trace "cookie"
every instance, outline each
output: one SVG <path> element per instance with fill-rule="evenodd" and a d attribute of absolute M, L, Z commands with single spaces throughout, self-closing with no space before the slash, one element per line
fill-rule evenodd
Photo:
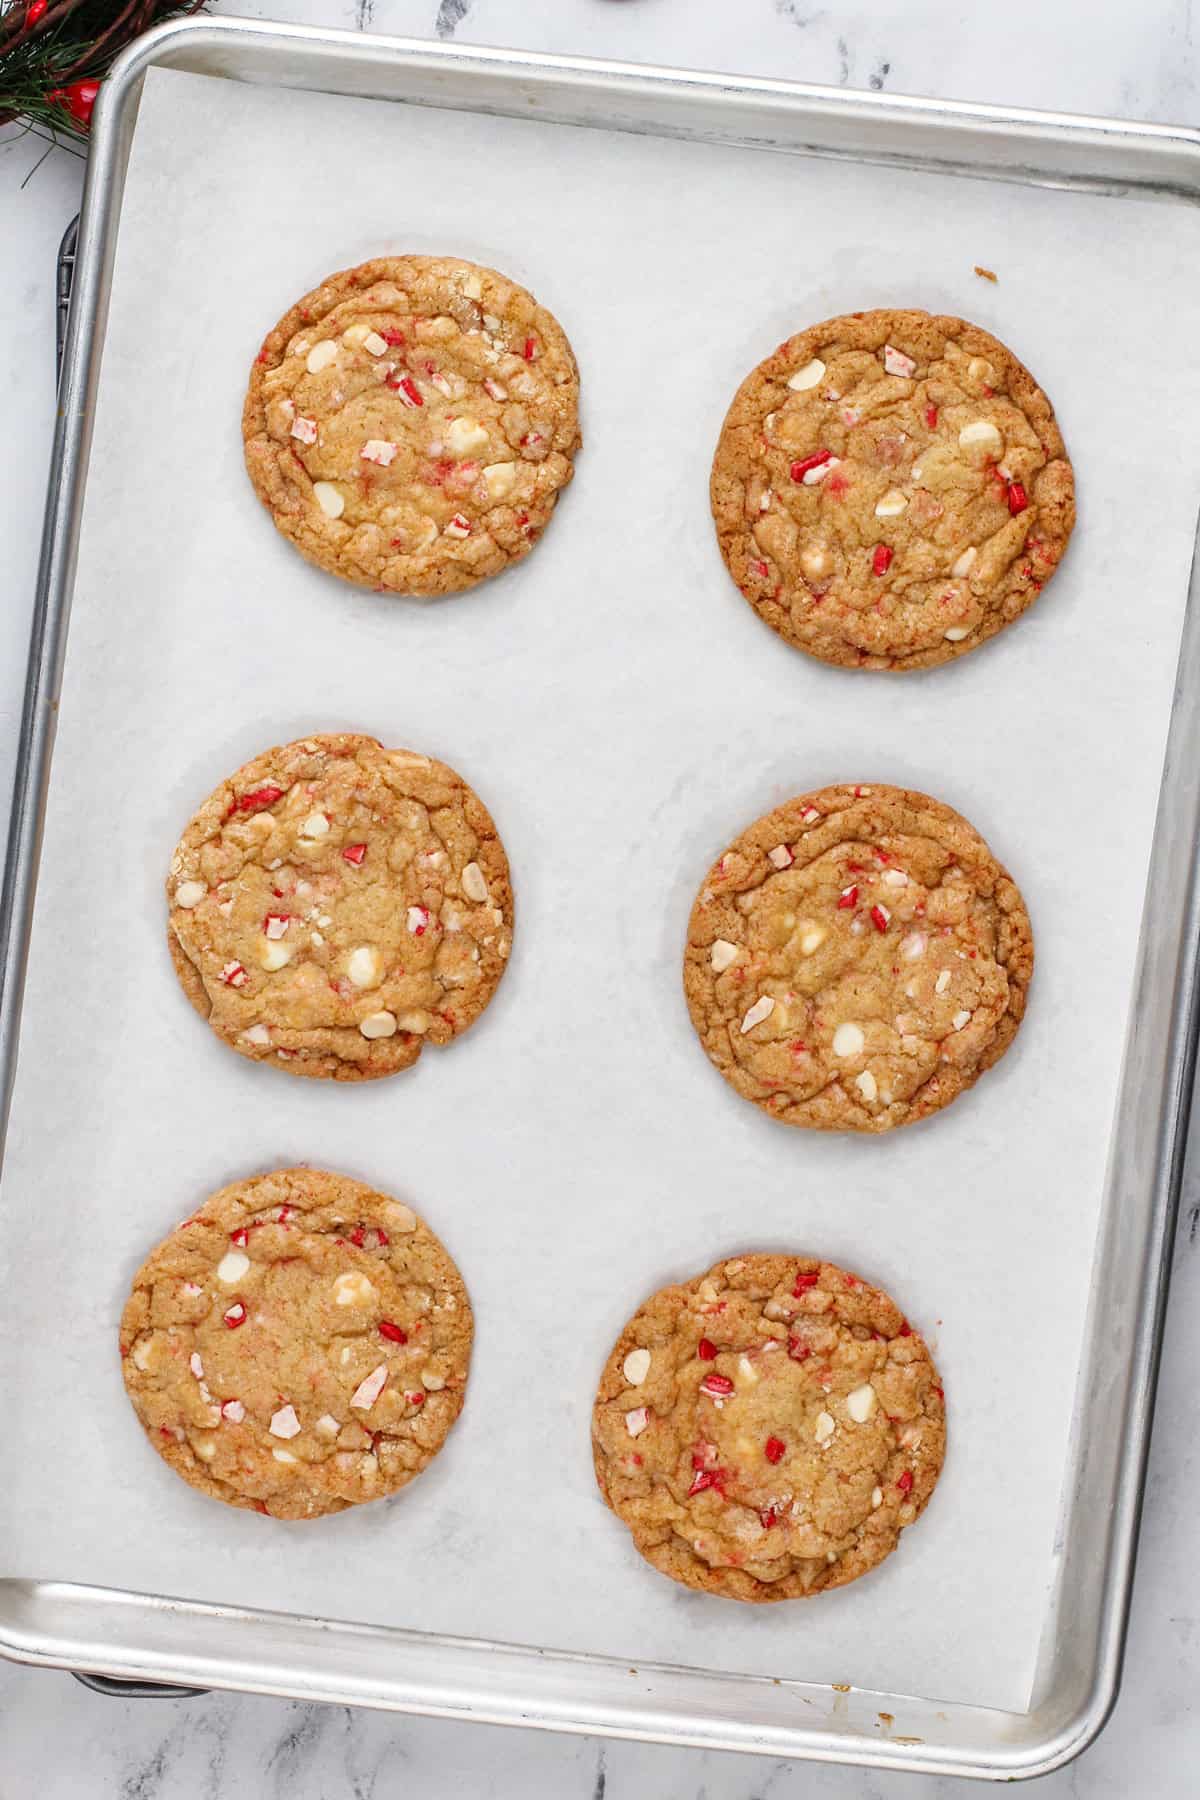
<path fill-rule="evenodd" d="M 788 1125 L 880 1133 L 940 1110 L 970 1086 L 1009 1048 L 1024 1013 L 1033 966 L 1032 931 L 1021 893 L 973 827 L 951 808 L 921 793 L 878 785 L 830 787 L 792 799 L 747 828 L 712 866 L 691 912 L 683 978 L 691 1020 L 711 1061 L 739 1093 Z"/>
<path fill-rule="evenodd" d="M 571 479 L 579 441 L 577 368 L 569 342 L 556 319 L 523 288 L 491 269 L 450 257 L 383 257 L 331 276 L 290 309 L 267 336 L 253 365 L 242 417 L 246 464 L 254 488 L 279 529 L 312 562 L 347 581 L 398 594 L 436 596 L 469 588 L 527 556 L 550 520 L 559 493 Z"/>
<path fill-rule="evenodd" d="M 711 501 L 721 552 L 738 588 L 763 619 L 788 642 L 822 660 L 854 668 L 904 670 L 942 664 L 975 648 L 1024 613 L 1052 574 L 1066 547 L 1075 518 L 1073 474 L 1050 403 L 1026 368 L 991 334 L 961 319 L 913 310 L 879 310 L 832 319 L 791 337 L 744 380 L 725 419 L 712 468 Z"/>
<path fill-rule="evenodd" d="M 728 1598 L 760 1603 L 802 1597 L 855 1580 L 887 1557 L 932 1495 L 945 1455 L 945 1397 L 927 1347 L 885 1292 L 826 1261 L 780 1254 L 747 1254 L 716 1264 L 706 1275 L 655 1293 L 627 1324 L 604 1367 L 593 1415 L 594 1464 L 602 1495 L 630 1530 L 637 1550 L 660 1571 L 685 1585 Z"/>
<path fill-rule="evenodd" d="M 462 1034 L 488 1005 L 503 974 L 511 943 L 513 905 L 507 859 L 490 815 L 473 790 L 447 765 L 407 750 L 386 751 L 373 737 L 334 733 L 300 740 L 260 755 L 214 791 L 189 823 L 172 857 L 167 887 L 170 950 L 185 994 L 221 1039 L 242 1054 L 299 1075 L 354 1080 L 389 1075 L 414 1064 L 426 1043 L 443 1045 Z"/>
<path fill-rule="evenodd" d="M 463 1405 L 473 1336 L 472 1312 L 462 1279 L 446 1248 L 410 1207 L 346 1176 L 293 1167 L 234 1183 L 212 1196 L 153 1250 L 138 1271 L 119 1326 L 125 1388 L 150 1442 L 177 1473 L 210 1497 L 286 1519 L 311 1519 L 396 1492 L 422 1471 L 441 1448 Z"/>

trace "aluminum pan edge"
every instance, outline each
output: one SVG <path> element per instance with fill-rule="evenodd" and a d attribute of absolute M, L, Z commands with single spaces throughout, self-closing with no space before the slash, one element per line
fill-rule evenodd
<path fill-rule="evenodd" d="M 1038 1775 L 1071 1760 L 1101 1729 L 1118 1691 L 1194 1053 L 1200 896 L 1195 879 L 1200 723 L 1176 693 L 1145 918 L 1186 894 L 1165 933 L 1142 929 L 1138 990 L 1151 1004 L 1131 1023 L 1121 1094 L 1140 1103 L 1140 1141 L 1117 1134 L 1109 1190 L 1133 1183 L 1140 1211 L 1109 1203 L 1098 1253 L 1098 1300 L 1090 1316 L 1080 1392 L 1098 1365 L 1105 1278 L 1133 1238 L 1139 1281 L 1127 1356 L 1110 1380 L 1125 1428 L 1123 1452 L 1102 1453 L 1081 1437 L 1073 1444 L 1067 1491 L 1098 1483 L 1111 1498 L 1103 1583 L 1089 1586 L 1096 1545 L 1067 1544 L 1064 1575 L 1083 1557 L 1076 1628 L 1092 1653 L 1065 1673 L 1048 1656 L 1041 1704 L 1025 1716 L 856 1692 L 832 1698 L 825 1686 L 745 1679 L 463 1640 L 433 1640 L 456 1654 L 459 1677 L 430 1673 L 426 1635 L 211 1607 L 61 1583 L 0 1581 L 0 1651 L 14 1660 L 488 1721 L 999 1779 Z M 19 1015 L 82 495 L 123 177 L 144 72 L 153 65 L 357 94 L 683 136 L 1112 193 L 1129 191 L 1193 200 L 1200 196 L 1200 131 L 845 91 L 766 79 L 738 78 L 239 21 L 195 20 L 160 26 L 119 58 L 97 109 L 48 500 L 0 926 L 0 1071 L 5 1118 L 15 1067 Z M 227 1638 L 235 1620 L 270 1635 L 274 1657 L 247 1662 L 229 1654 Z M 1194 574 L 1180 670 L 1189 691 L 1200 654 L 1200 601 Z M 755 1696 L 754 1720 L 720 1716 L 732 1685 Z M 911 1731 L 882 1739 L 875 1708 L 884 1702 Z M 541 1695 L 533 1704 L 521 1684 L 536 1670 Z M 130 1628 L 123 1648 L 111 1641 L 122 1616 Z M 666 127 L 656 111 L 667 100 L 677 117 Z"/>

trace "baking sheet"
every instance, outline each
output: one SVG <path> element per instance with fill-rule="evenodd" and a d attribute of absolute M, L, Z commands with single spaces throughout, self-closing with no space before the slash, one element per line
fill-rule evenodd
<path fill-rule="evenodd" d="M 4 1187 L 4 1360 L 13 1458 L 3 1504 L 10 1571 L 574 1649 L 1024 1708 L 1047 1602 L 1064 1455 L 1194 524 L 1195 460 L 1174 435 L 1198 399 L 1185 273 L 1198 246 L 1191 211 L 282 91 L 151 71 L 127 184 L 89 481 Z M 842 674 L 790 652 L 755 621 L 722 571 L 707 514 L 707 465 L 728 397 L 743 373 L 791 328 L 844 309 L 890 303 L 963 311 L 1006 338 L 1049 385 L 1080 475 L 1081 527 L 1064 570 L 1020 627 L 954 668 L 893 680 Z M 744 1610 L 675 1588 L 644 1567 L 594 1491 L 587 1437 L 593 1385 L 612 1336 L 650 1289 L 743 1247 L 816 1248 L 887 1285 L 935 1342 L 950 1404 L 951 1457 L 927 1516 L 878 1574 L 810 1606 Z M 148 1245 L 234 1175 L 296 1159 L 342 1169 L 413 1200 L 458 1256 L 478 1310 L 477 1354 L 463 1422 L 426 1476 L 394 1501 L 300 1529 L 213 1507 L 149 1455 L 120 1388 L 114 1328 L 129 1277 Z M 1014 870 L 1034 916 L 1039 962 L 1029 1021 L 1005 1062 L 945 1116 L 882 1141 L 827 1139 L 775 1127 L 725 1088 L 695 1044 L 678 983 L 686 913 L 708 861 L 745 822 L 802 787 L 845 778 L 923 785 L 964 810 Z M 469 1038 L 400 1079 L 349 1091 L 252 1068 L 211 1040 L 177 990 L 163 940 L 162 872 L 182 823 L 214 783 L 263 746 L 314 730 L 348 727 L 442 755 L 478 786 L 505 836 L 518 894 L 517 948 L 496 1002 Z M 240 394 L 257 341 L 293 298 L 330 270 L 379 253 L 449 249 L 504 267 L 557 311 L 580 356 L 586 441 L 576 481 L 537 554 L 509 578 L 443 604 L 421 605 L 350 591 L 303 564 L 263 518 L 240 467 Z"/>

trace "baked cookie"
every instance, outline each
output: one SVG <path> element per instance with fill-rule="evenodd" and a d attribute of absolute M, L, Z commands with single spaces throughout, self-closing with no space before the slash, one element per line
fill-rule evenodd
<path fill-rule="evenodd" d="M 345 1176 L 293 1167 L 234 1183 L 211 1197 L 152 1251 L 135 1277 L 119 1326 L 122 1370 L 129 1397 L 153 1447 L 189 1483 L 218 1500 L 288 1519 L 312 1518 L 394 1493 L 422 1471 L 442 1446 L 463 1405 L 473 1334 L 472 1312 L 460 1273 L 442 1243 L 408 1206 Z"/>
<path fill-rule="evenodd" d="M 373 737 L 334 733 L 300 740 L 260 755 L 213 792 L 189 823 L 172 857 L 167 887 L 170 950 L 185 993 L 220 1038 L 244 1055 L 305 1076 L 351 1080 L 390 1075 L 414 1063 L 426 1043 L 445 1044 L 465 1031 L 492 999 L 510 951 L 513 907 L 507 859 L 491 817 L 473 790 L 447 765 L 406 750 L 385 751 Z"/>
<path fill-rule="evenodd" d="M 881 1132 L 938 1111 L 976 1081 L 1009 1047 L 1023 1015 L 1033 966 L 1032 930 L 1020 892 L 976 831 L 953 809 L 920 793 L 877 784 L 826 788 L 788 801 L 745 830 L 711 868 L 691 913 L 684 967 L 685 992 L 692 1020 L 710 1060 L 741 1094 L 788 1124 L 823 1129 Z"/>
<path fill-rule="evenodd" d="M 331 276 L 289 310 L 266 338 L 251 371 L 243 416 L 246 464 L 254 487 L 279 529 L 309 560 L 341 578 L 382 591 L 429 596 L 466 589 L 525 557 L 546 527 L 579 446 L 578 373 L 570 344 L 555 318 L 522 288 L 495 271 L 451 257 L 383 257 Z"/>
<path fill-rule="evenodd" d="M 992 335 L 958 318 L 891 309 L 844 316 L 811 327 L 786 341 L 741 384 L 725 420 L 712 469 L 711 500 L 721 552 L 740 591 L 765 621 L 787 641 L 825 661 L 854 668 L 911 669 L 947 662 L 994 636 L 1029 606 L 1059 563 L 1075 521 L 1074 477 L 1050 403 L 1025 367 Z"/>
<path fill-rule="evenodd" d="M 826 1261 L 779 1254 L 749 1254 L 718 1263 L 706 1275 L 656 1292 L 627 1324 L 606 1363 L 592 1416 L 596 1476 L 605 1500 L 630 1529 L 637 1550 L 665 1575 L 710 1593 L 755 1603 L 801 1597 L 851 1581 L 883 1561 L 929 1500 L 946 1451 L 944 1395 L 928 1349 L 887 1294 Z"/>

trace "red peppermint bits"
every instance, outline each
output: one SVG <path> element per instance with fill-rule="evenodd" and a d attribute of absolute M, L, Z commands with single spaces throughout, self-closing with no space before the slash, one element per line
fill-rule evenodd
<path fill-rule="evenodd" d="M 924 416 L 927 427 L 932 430 L 936 428 L 939 414 L 937 405 L 930 404 L 926 407 Z"/>
<path fill-rule="evenodd" d="M 760 1522 L 764 1530 L 769 1530 L 778 1523 L 781 1509 L 773 1504 L 759 1511 Z"/>
<path fill-rule="evenodd" d="M 760 559 L 751 559 L 749 565 L 750 571 L 761 579 L 766 579 L 769 574 L 769 568 L 766 562 Z"/>
<path fill-rule="evenodd" d="M 408 1343 L 408 1333 L 390 1320 L 381 1320 L 378 1328 L 381 1336 L 387 1340 L 402 1345 Z"/>
<path fill-rule="evenodd" d="M 531 336 L 525 339 L 522 352 L 524 360 L 530 362 L 535 359 L 538 353 L 536 339 Z"/>
<path fill-rule="evenodd" d="M 819 1271 L 808 1272 L 798 1271 L 793 1289 L 793 1297 L 799 1297 L 805 1292 L 815 1287 L 819 1280 Z"/>
<path fill-rule="evenodd" d="M 244 1324 L 247 1316 L 247 1309 L 241 1300 L 237 1298 L 223 1314 L 223 1321 L 228 1329 L 235 1329 Z"/>
<path fill-rule="evenodd" d="M 812 1354 L 811 1346 L 798 1337 L 792 1336 L 788 1340 L 788 1347 L 787 1352 L 790 1359 L 800 1362 L 808 1359 Z"/>
<path fill-rule="evenodd" d="M 877 904 L 870 909 L 870 919 L 876 930 L 881 933 L 886 933 L 890 919 L 890 914 L 886 908 Z"/>
<path fill-rule="evenodd" d="M 833 453 L 827 449 L 822 449 L 805 458 L 797 460 L 791 463 L 789 471 L 792 482 L 802 483 L 806 474 L 823 466 L 833 460 Z"/>
<path fill-rule="evenodd" d="M 700 1384 L 701 1391 L 712 1397 L 726 1397 L 734 1392 L 734 1383 L 730 1378 L 714 1371 L 706 1376 Z"/>
<path fill-rule="evenodd" d="M 777 1437 L 771 1436 L 765 1441 L 764 1452 L 768 1462 L 774 1465 L 780 1462 L 786 1451 L 786 1447 L 783 1441 Z"/>
<path fill-rule="evenodd" d="M 276 786 L 269 784 L 242 795 L 233 802 L 232 811 L 248 814 L 252 814 L 274 805 L 283 795 L 283 790 Z"/>
<path fill-rule="evenodd" d="M 398 379 L 393 376 L 387 378 L 387 386 L 393 391 L 398 393 L 406 405 L 412 408 L 422 407 L 424 403 L 423 398 L 411 375 L 406 375 Z"/>
<path fill-rule="evenodd" d="M 702 1336 L 697 1346 L 697 1353 L 700 1360 L 710 1361 L 714 1360 L 717 1354 L 717 1347 L 708 1339 Z"/>
<path fill-rule="evenodd" d="M 908 1494 L 912 1488 L 914 1480 L 911 1470 L 905 1470 L 898 1479 L 896 1485 L 899 1492 L 904 1495 Z"/>
<path fill-rule="evenodd" d="M 342 852 L 342 859 L 355 866 L 360 866 L 364 860 L 367 853 L 367 846 L 364 842 L 345 846 Z"/>
<path fill-rule="evenodd" d="M 692 1482 L 688 1490 L 689 1498 L 709 1489 L 715 1489 L 719 1491 L 725 1478 L 724 1472 L 718 1469 L 697 1469 L 694 1474 Z"/>
<path fill-rule="evenodd" d="M 426 1396 L 424 1390 L 416 1390 L 414 1391 L 405 1391 L 404 1397 L 407 1402 L 416 1408 L 420 1408 L 425 1402 Z"/>
<path fill-rule="evenodd" d="M 292 1217 L 294 1209 L 289 1204 L 282 1204 L 279 1209 L 276 1216 L 277 1223 L 285 1223 Z"/>
<path fill-rule="evenodd" d="M 244 966 L 240 962 L 232 961 L 223 966 L 221 972 L 221 979 L 227 985 L 237 988 L 245 986 L 248 979 Z"/>
<path fill-rule="evenodd" d="M 837 903 L 838 910 L 853 909 L 857 904 L 859 896 L 859 888 L 854 884 L 842 890 Z"/>
<path fill-rule="evenodd" d="M 247 1229 L 243 1227 L 236 1230 L 229 1234 L 231 1243 L 240 1248 L 245 1248 L 248 1243 L 248 1233 Z"/>
<path fill-rule="evenodd" d="M 873 573 L 878 577 L 884 576 L 891 565 L 894 555 L 893 547 L 883 544 L 878 544 L 874 551 L 872 561 Z"/>
<path fill-rule="evenodd" d="M 912 1327 L 905 1317 L 903 1318 L 899 1328 L 898 1335 L 904 1337 L 912 1335 Z"/>
<path fill-rule="evenodd" d="M 1028 502 L 1026 490 L 1021 483 L 1014 481 L 1008 485 L 1007 494 L 1007 502 L 1010 515 L 1017 516 L 1027 508 Z"/>
<path fill-rule="evenodd" d="M 406 344 L 405 334 L 398 327 L 388 326 L 380 333 L 388 345 L 394 347 Z"/>

